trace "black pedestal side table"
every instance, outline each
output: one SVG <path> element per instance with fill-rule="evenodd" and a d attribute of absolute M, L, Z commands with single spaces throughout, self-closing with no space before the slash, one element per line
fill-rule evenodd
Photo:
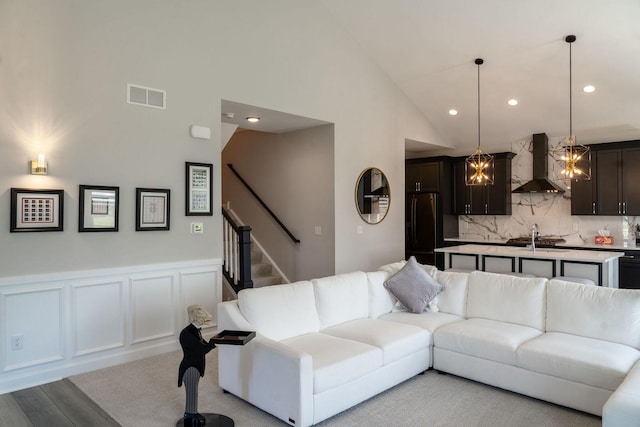
<path fill-rule="evenodd" d="M 216 345 L 244 345 L 250 341 L 255 337 L 255 331 L 246 331 L 224 330 L 211 338 Z M 201 416 L 205 417 L 206 422 L 205 427 L 234 427 L 235 423 L 232 419 L 224 415 L 212 413 L 200 413 Z M 180 418 L 176 424 L 176 427 L 184 427 L 184 419 Z"/>
<path fill-rule="evenodd" d="M 206 419 L 206 423 L 205 427 L 234 427 L 234 421 L 230 418 L 224 415 L 211 413 L 200 413 Z M 184 419 L 181 419 L 177 422 L 176 427 L 184 427 Z"/>

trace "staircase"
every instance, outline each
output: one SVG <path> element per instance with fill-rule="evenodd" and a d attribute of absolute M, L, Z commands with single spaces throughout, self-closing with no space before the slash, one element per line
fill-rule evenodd
<path fill-rule="evenodd" d="M 252 244 L 251 251 L 251 277 L 253 281 L 253 287 L 255 288 L 283 283 L 283 279 L 280 275 L 274 274 L 272 265 L 268 262 L 264 261 L 264 257 L 262 252 L 259 248 Z"/>
<path fill-rule="evenodd" d="M 283 279 L 280 275 L 274 274 L 272 264 L 264 260 L 263 252 L 259 248 L 252 244 L 251 247 L 251 274 L 254 288 L 279 284 L 283 283 Z M 237 299 L 237 293 L 229 283 L 225 277 L 223 277 L 223 285 L 222 300 L 225 301 L 233 300 Z"/>

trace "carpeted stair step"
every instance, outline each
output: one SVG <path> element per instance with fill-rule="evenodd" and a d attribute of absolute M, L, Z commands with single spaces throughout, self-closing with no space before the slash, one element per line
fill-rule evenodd
<path fill-rule="evenodd" d="M 269 276 L 253 277 L 252 279 L 253 283 L 253 287 L 256 288 L 273 285 L 277 285 L 282 283 L 282 277 L 275 275 L 271 275 Z"/>
<path fill-rule="evenodd" d="M 260 263 L 262 262 L 263 254 L 261 250 L 253 245 L 251 247 L 251 260 L 252 264 L 256 263 Z"/>
<path fill-rule="evenodd" d="M 251 270 L 252 278 L 271 275 L 272 271 L 272 265 L 268 263 L 252 263 L 251 268 Z"/>
<path fill-rule="evenodd" d="M 252 245 L 251 254 L 251 277 L 255 288 L 260 287 L 278 284 L 282 284 L 283 280 L 281 276 L 273 274 L 273 269 L 272 264 L 265 262 L 262 251 L 256 246 Z"/>

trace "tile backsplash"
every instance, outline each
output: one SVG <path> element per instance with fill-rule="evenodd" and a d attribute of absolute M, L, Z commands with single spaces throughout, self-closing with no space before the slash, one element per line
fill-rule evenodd
<path fill-rule="evenodd" d="M 556 236 L 564 238 L 568 244 L 592 244 L 599 230 L 608 229 L 616 244 L 622 244 L 625 238 L 636 240 L 632 231 L 640 218 L 632 216 L 571 216 L 571 190 L 568 186 L 569 182 L 560 178 L 560 162 L 554 158 L 554 150 L 565 142 L 565 138 L 557 138 L 549 137 L 549 156 L 547 157 L 549 173 L 549 179 L 565 189 L 564 194 L 540 193 L 522 194 L 516 193 L 512 194 L 512 215 L 502 216 L 479 215 L 467 216 L 459 216 L 459 234 L 460 238 L 482 241 L 505 240 L 510 238 L 530 235 L 532 224 L 537 224 L 541 236 Z M 511 143 L 511 151 L 517 155 L 512 160 L 512 173 L 511 184 L 513 189 L 530 180 L 533 174 L 532 153 L 532 137 Z"/>

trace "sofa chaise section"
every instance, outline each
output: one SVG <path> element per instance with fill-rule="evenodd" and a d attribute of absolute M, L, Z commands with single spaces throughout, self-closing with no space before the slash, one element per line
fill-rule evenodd
<path fill-rule="evenodd" d="M 620 385 L 640 358 L 640 293 L 635 291 L 588 286 L 554 279 L 547 286 L 547 305 L 546 334 L 521 345 L 517 351 L 519 366 L 530 371 L 562 379 L 593 391 L 590 406 L 583 405 L 577 408 L 601 416 L 604 403 Z"/>
<path fill-rule="evenodd" d="M 603 406 L 640 358 L 638 347 L 640 338 L 640 292 L 606 289 L 558 280 L 547 281 L 536 284 L 533 279 L 512 278 L 491 273 L 472 272 L 469 279 L 467 320 L 442 327 L 436 331 L 434 338 L 434 367 L 440 370 L 600 416 Z"/>

